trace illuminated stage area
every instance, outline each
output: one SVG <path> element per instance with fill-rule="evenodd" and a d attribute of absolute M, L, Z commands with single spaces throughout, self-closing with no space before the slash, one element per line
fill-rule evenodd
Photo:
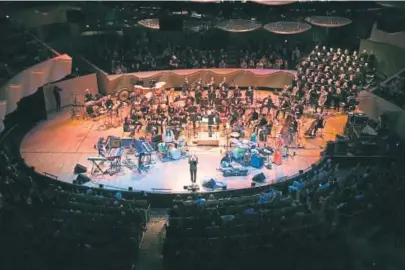
<path fill-rule="evenodd" d="M 101 119 L 97 121 L 89 120 L 72 120 L 70 110 L 66 109 L 61 112 L 51 115 L 46 122 L 41 123 L 34 128 L 25 136 L 20 149 L 22 156 L 27 164 L 34 167 L 37 172 L 50 174 L 56 176 L 58 180 L 70 183 L 78 176 L 74 174 L 74 168 L 76 164 L 84 165 L 88 169 L 87 174 L 92 180 L 83 185 L 97 187 L 102 184 L 109 189 L 121 189 L 128 190 L 129 186 L 134 190 L 150 192 L 184 192 L 184 186 L 191 184 L 188 159 L 182 159 L 163 163 L 157 155 L 153 153 L 152 157 L 155 162 L 148 171 L 139 173 L 137 169 L 130 169 L 130 166 L 122 166 L 120 171 L 113 175 L 106 174 L 102 175 L 90 175 L 92 164 L 87 158 L 99 156 L 95 146 L 100 137 L 114 136 L 125 138 L 129 135 L 123 132 L 122 123 L 106 130 L 103 126 L 106 119 Z M 213 178 L 227 185 L 227 189 L 238 189 L 251 187 L 252 177 L 261 172 L 267 177 L 263 184 L 269 184 L 283 181 L 289 177 L 309 168 L 320 159 L 320 154 L 326 145 L 327 141 L 335 139 L 336 134 L 342 134 L 347 117 L 330 112 L 326 118 L 326 125 L 322 132 L 322 136 L 314 138 L 305 138 L 304 133 L 314 120 L 304 117 L 300 131 L 301 144 L 303 148 L 289 149 L 289 156 L 283 160 L 280 166 L 273 164 L 271 171 L 265 168 L 257 169 L 249 166 L 249 172 L 247 176 L 223 177 L 222 172 L 218 171 L 220 163 L 225 151 L 226 138 L 218 133 L 219 146 L 199 146 L 194 138 L 188 138 L 188 152 L 197 155 L 199 159 L 197 178 L 197 183 L 201 188 L 201 192 L 213 190 L 201 187 L 203 181 Z M 121 161 L 137 162 L 135 155 L 125 152 Z M 266 144 L 270 146 L 274 145 L 275 137 L 269 137 Z M 277 134 L 282 126 L 273 126 L 272 135 Z M 125 115 L 128 108 L 123 108 L 123 115 Z M 261 92 L 260 95 L 268 95 L 269 92 Z M 106 162 L 104 169 L 108 167 Z"/>

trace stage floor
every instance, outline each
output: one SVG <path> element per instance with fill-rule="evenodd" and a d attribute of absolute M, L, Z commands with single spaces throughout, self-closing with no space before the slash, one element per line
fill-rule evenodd
<path fill-rule="evenodd" d="M 91 163 L 87 157 L 97 157 L 98 154 L 94 147 L 99 137 L 106 137 L 110 135 L 124 137 L 122 126 L 105 130 L 99 128 L 101 122 L 95 122 L 91 120 L 71 120 L 70 110 L 67 108 L 61 112 L 49 116 L 47 121 L 41 123 L 32 129 L 25 137 L 21 146 L 21 154 L 27 164 L 34 167 L 38 173 L 47 173 L 57 176 L 59 180 L 70 183 L 77 177 L 73 172 L 76 164 L 82 164 L 91 170 Z M 291 156 L 284 160 L 281 166 L 273 165 L 272 170 L 250 168 L 249 176 L 228 177 L 224 178 L 218 169 L 225 150 L 223 146 L 216 147 L 192 145 L 192 139 L 189 139 L 189 152 L 194 153 L 198 156 L 199 160 L 197 179 L 197 183 L 201 185 L 204 180 L 215 178 L 219 181 L 226 183 L 228 189 L 250 188 L 252 177 L 258 173 L 263 172 L 266 177 L 266 184 L 284 181 L 288 177 L 308 168 L 314 163 L 320 159 L 320 153 L 325 146 L 328 140 L 334 140 L 336 134 L 342 134 L 347 117 L 343 115 L 331 115 L 326 122 L 326 126 L 323 132 L 323 137 L 306 139 L 301 135 L 301 144 L 305 147 L 301 149 L 290 149 Z M 114 189 L 127 189 L 131 187 L 135 190 L 140 190 L 150 192 L 184 192 L 184 186 L 190 185 L 190 173 L 187 159 L 162 163 L 157 156 L 153 158 L 157 161 L 148 172 L 138 173 L 137 169 L 132 171 L 126 167 L 120 172 L 115 175 L 91 176 L 92 181 L 84 185 L 92 187 L 103 183 L 105 188 Z M 302 133 L 306 130 L 312 121 L 308 119 L 303 121 Z M 272 134 L 276 134 L 277 130 L 282 126 L 274 127 Z M 221 137 L 220 145 L 225 145 L 225 138 Z M 200 192 L 212 191 L 201 188 Z"/>

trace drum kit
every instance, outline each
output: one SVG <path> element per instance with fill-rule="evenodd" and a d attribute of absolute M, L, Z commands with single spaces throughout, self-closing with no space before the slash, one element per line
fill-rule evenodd
<path fill-rule="evenodd" d="M 228 151 L 227 155 L 230 159 L 240 163 L 243 164 L 249 164 L 251 155 L 255 152 L 253 151 L 259 152 L 256 150 L 257 144 L 257 143 L 247 140 L 243 140 L 239 139 L 240 136 L 238 132 L 233 132 L 229 134 L 230 140 L 231 149 L 232 150 Z"/>
<path fill-rule="evenodd" d="M 186 143 L 186 139 L 185 137 L 181 137 L 177 142 L 177 148 L 175 143 L 169 142 L 171 143 L 165 142 L 159 143 L 158 146 L 158 153 L 160 153 L 164 159 L 174 160 L 178 160 L 188 156 L 188 151 Z"/>

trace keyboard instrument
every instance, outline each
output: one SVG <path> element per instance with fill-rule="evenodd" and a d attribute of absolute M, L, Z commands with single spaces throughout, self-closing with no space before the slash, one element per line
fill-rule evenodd
<path fill-rule="evenodd" d="M 107 158 L 103 157 L 90 157 L 89 156 L 88 161 L 107 161 Z"/>
<path fill-rule="evenodd" d="M 124 152 L 124 148 L 111 148 L 109 152 L 107 154 L 107 158 L 108 160 L 119 159 L 121 158 Z"/>
<path fill-rule="evenodd" d="M 145 141 L 143 141 L 142 145 L 145 153 L 150 153 L 154 152 L 154 150 L 152 146 L 149 142 Z"/>

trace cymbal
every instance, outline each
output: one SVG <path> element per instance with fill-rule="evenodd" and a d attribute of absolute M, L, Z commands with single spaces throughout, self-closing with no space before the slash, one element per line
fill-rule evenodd
<path fill-rule="evenodd" d="M 228 135 L 231 137 L 235 137 L 236 138 L 240 137 L 240 134 L 237 132 L 233 132 Z"/>

